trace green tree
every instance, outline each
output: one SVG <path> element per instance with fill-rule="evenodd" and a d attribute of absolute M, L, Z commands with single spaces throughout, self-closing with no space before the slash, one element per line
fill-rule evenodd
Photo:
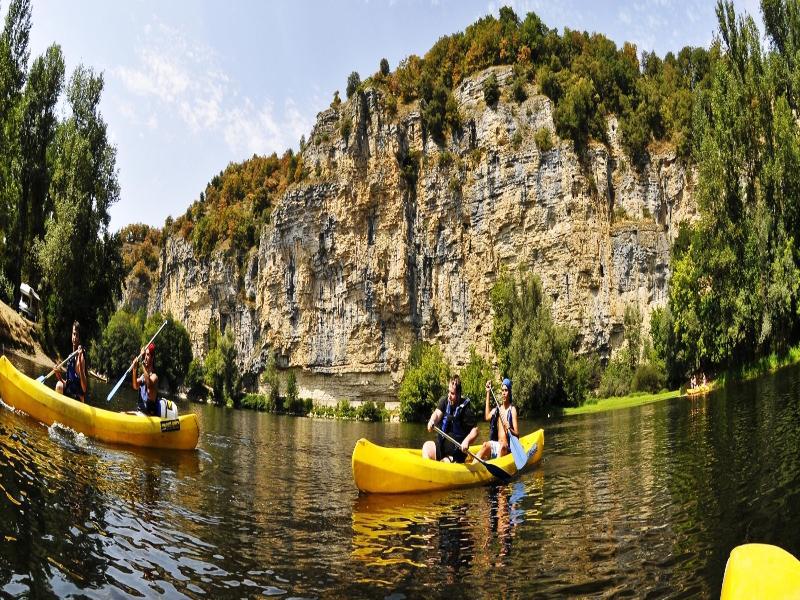
<path fill-rule="evenodd" d="M 213 391 L 215 404 L 225 404 L 229 402 L 238 402 L 241 385 L 241 380 L 236 365 L 236 351 L 232 333 L 229 328 L 222 336 L 215 328 L 211 329 L 216 333 L 210 333 L 210 349 L 205 361 L 205 382 Z"/>
<path fill-rule="evenodd" d="M 346 93 L 348 100 L 354 94 L 361 84 L 360 76 L 359 76 L 358 72 L 354 71 L 348 76 L 346 88 Z"/>
<path fill-rule="evenodd" d="M 575 332 L 568 328 L 554 324 L 550 312 L 550 306 L 543 293 L 541 282 L 536 276 L 528 277 L 523 275 L 519 283 L 507 274 L 502 274 L 492 289 L 491 298 L 494 312 L 493 345 L 502 369 L 507 368 L 504 372 L 510 374 L 514 384 L 514 395 L 519 411 L 536 413 L 544 411 L 549 406 L 576 406 L 583 402 L 588 386 L 591 367 L 587 358 L 576 356 L 574 349 L 577 339 Z"/>
<path fill-rule="evenodd" d="M 800 195 L 800 137 L 792 106 L 795 100 L 789 83 L 796 80 L 798 72 L 786 33 L 797 29 L 790 13 L 797 14 L 796 7 L 784 11 L 782 4 L 766 3 L 765 19 L 775 50 L 767 54 L 760 42 L 760 35 L 751 17 L 738 18 L 730 1 L 717 3 L 721 50 L 712 62 L 709 86 L 700 89 L 695 103 L 694 122 L 698 168 L 697 200 L 702 217 L 691 231 L 690 244 L 674 263 L 670 294 L 674 354 L 685 369 L 736 366 L 768 352 L 780 352 L 798 338 L 798 297 L 800 293 L 800 266 L 795 240 L 800 239 L 800 218 L 796 200 Z"/>
<path fill-rule="evenodd" d="M 22 153 L 20 136 L 24 87 L 26 82 L 29 53 L 28 47 L 31 24 L 31 8 L 29 0 L 12 0 L 7 11 L 3 30 L 0 36 L 0 269 L 4 281 L 13 288 L 13 303 L 18 302 L 20 273 L 22 227 L 27 206 L 20 206 L 21 198 L 20 166 L 22 162 Z"/>
<path fill-rule="evenodd" d="M 474 347 L 470 347 L 470 360 L 461 372 L 460 376 L 462 384 L 462 395 L 469 397 L 474 401 L 473 407 L 480 413 L 481 402 L 485 397 L 485 382 L 493 379 L 493 374 L 491 366 L 488 361 L 477 353 Z"/>
<path fill-rule="evenodd" d="M 398 399 L 400 403 L 400 417 L 402 421 L 426 421 L 435 408 L 439 399 L 447 393 L 447 387 L 449 368 L 440 349 L 424 342 L 417 342 L 412 348 L 398 391 Z"/>
<path fill-rule="evenodd" d="M 185 379 L 185 383 L 188 388 L 189 395 L 196 398 L 205 397 L 205 389 L 204 385 L 205 375 L 205 368 L 202 360 L 198 358 L 194 358 L 189 365 L 187 374 Z"/>
<path fill-rule="evenodd" d="M 54 203 L 54 213 L 47 223 L 44 241 L 37 245 L 37 258 L 43 274 L 44 297 L 43 331 L 47 344 L 64 352 L 69 348 L 69 326 L 75 318 L 82 323 L 85 339 L 93 339 L 98 329 L 98 323 L 112 313 L 115 301 L 119 297 L 123 275 L 120 239 L 109 233 L 109 208 L 119 197 L 116 169 L 116 149 L 108 143 L 105 124 L 98 110 L 103 84 L 103 77 L 94 75 L 91 70 L 78 66 L 70 81 L 67 96 L 72 115 L 58 127 L 53 150 L 53 173 L 50 190 Z"/>
<path fill-rule="evenodd" d="M 280 394 L 280 381 L 278 376 L 277 367 L 274 354 L 270 353 L 267 364 L 262 376 L 262 382 L 269 387 L 268 398 L 268 405 L 267 409 L 271 412 L 281 412 L 283 409 L 283 403 Z"/>
<path fill-rule="evenodd" d="M 380 67 L 379 72 L 384 76 L 388 76 L 390 72 L 390 68 L 388 60 L 386 58 L 382 58 L 380 62 Z"/>
<path fill-rule="evenodd" d="M 155 355 L 157 359 L 155 370 L 159 377 L 161 385 L 166 383 L 172 392 L 183 384 L 193 357 L 189 335 L 185 327 L 174 319 L 169 313 L 165 319 L 160 313 L 155 313 L 149 317 L 144 327 L 141 339 L 143 345 L 151 338 L 165 320 L 166 324 L 155 341 L 157 351 Z"/>
<path fill-rule="evenodd" d="M 288 371 L 286 385 L 286 411 L 295 415 L 305 415 L 305 405 L 299 397 L 299 391 L 296 376 L 293 370 Z"/>
<path fill-rule="evenodd" d="M 58 124 L 56 106 L 63 87 L 65 68 L 60 46 L 51 45 L 44 55 L 35 59 L 31 68 L 24 92 L 20 136 L 22 162 L 20 172 L 20 197 L 17 228 L 19 256 L 15 260 L 18 270 L 28 283 L 38 289 L 41 275 L 35 253 L 29 252 L 34 244 L 44 238 L 46 215 L 52 214 L 53 209 L 49 194 L 52 170 L 47 151 L 53 144 Z M 19 288 L 19 281 L 15 281 L 15 287 Z"/>
<path fill-rule="evenodd" d="M 123 309 L 114 313 L 103 331 L 99 344 L 95 344 L 92 348 L 92 362 L 97 370 L 112 379 L 121 376 L 130 365 L 132 360 L 141 350 L 141 332 L 142 324 L 137 315 Z"/>

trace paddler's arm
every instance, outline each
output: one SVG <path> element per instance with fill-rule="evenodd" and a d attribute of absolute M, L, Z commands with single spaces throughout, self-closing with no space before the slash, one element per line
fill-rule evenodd
<path fill-rule="evenodd" d="M 88 393 L 88 380 L 86 370 L 85 354 L 85 350 L 80 345 L 78 349 L 79 350 L 76 361 L 76 365 L 79 375 L 81 386 L 84 396 Z"/>
<path fill-rule="evenodd" d="M 138 357 L 132 362 L 132 385 L 133 389 L 138 391 L 139 387 L 139 384 L 137 376 L 137 369 Z"/>
<path fill-rule="evenodd" d="M 478 434 L 478 427 L 473 427 L 469 434 L 465 437 L 461 444 L 462 451 L 466 454 L 469 447 L 473 441 L 477 438 Z"/>
<path fill-rule="evenodd" d="M 433 430 L 433 427 L 439 423 L 444 415 L 437 407 L 432 414 L 427 424 L 427 429 L 429 432 Z"/>

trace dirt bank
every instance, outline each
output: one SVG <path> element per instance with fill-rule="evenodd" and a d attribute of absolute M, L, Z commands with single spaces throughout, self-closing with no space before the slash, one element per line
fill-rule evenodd
<path fill-rule="evenodd" d="M 0 349 L 4 353 L 12 353 L 17 354 L 44 366 L 52 366 L 54 361 L 45 354 L 39 342 L 36 324 L 24 318 L 5 303 L 0 302 Z"/>

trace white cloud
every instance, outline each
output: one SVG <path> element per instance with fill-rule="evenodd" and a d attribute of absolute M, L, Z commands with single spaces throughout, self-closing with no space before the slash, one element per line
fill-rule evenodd
<path fill-rule="evenodd" d="M 281 115 L 277 114 L 270 98 L 255 101 L 239 92 L 237 82 L 231 80 L 221 69 L 216 53 L 207 45 L 190 40 L 183 31 L 159 22 L 154 22 L 145 27 L 134 65 L 116 67 L 111 74 L 120 80 L 124 88 L 139 100 L 124 102 L 126 118 L 152 130 L 158 128 L 160 122 L 179 121 L 194 135 L 219 135 L 233 152 L 240 156 L 255 153 L 263 154 L 295 146 L 301 135 L 310 131 L 311 121 L 291 99 L 286 102 Z M 135 110 L 141 103 L 147 103 L 152 110 Z"/>

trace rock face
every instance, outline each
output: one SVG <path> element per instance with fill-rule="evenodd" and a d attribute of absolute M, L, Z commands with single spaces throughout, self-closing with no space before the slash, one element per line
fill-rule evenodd
<path fill-rule="evenodd" d="M 510 80 L 511 68 L 493 68 L 466 80 L 454 92 L 463 126 L 441 148 L 426 134 L 417 105 L 405 106 L 389 117 L 381 91 L 369 89 L 337 108 L 321 112 L 302 155 L 313 175 L 286 193 L 273 212 L 272 222 L 261 230 L 259 245 L 247 256 L 234 256 L 225 247 L 216 250 L 210 261 L 201 263 L 193 256 L 191 244 L 177 237 L 168 239 L 161 257 L 159 276 L 150 295 L 149 311 L 169 311 L 188 327 L 196 356 L 205 354 L 210 323 L 234 329 L 241 370 L 257 376 L 270 352 L 276 352 L 281 366 L 297 368 L 301 396 L 336 402 L 339 398 L 386 399 L 394 393 L 413 341 L 422 339 L 438 344 L 455 367 L 467 362 L 471 345 L 489 358 L 492 321 L 489 293 L 501 271 L 523 267 L 541 278 L 557 322 L 573 326 L 579 332 L 583 349 L 608 355 L 622 340 L 625 307 L 637 303 L 647 326 L 652 308 L 665 304 L 670 268 L 670 248 L 679 223 L 694 217 L 693 174 L 680 163 L 672 150 L 652 151 L 647 165 L 635 169 L 618 144 L 616 120 L 608 120 L 609 147 L 595 143 L 579 157 L 570 141 L 556 138 L 550 100 L 530 89 L 528 99 L 519 105 L 505 92 L 495 107 L 485 106 L 482 81 L 493 72 L 502 86 Z M 552 149 L 540 150 L 533 137 L 541 128 L 551 131 Z"/>

